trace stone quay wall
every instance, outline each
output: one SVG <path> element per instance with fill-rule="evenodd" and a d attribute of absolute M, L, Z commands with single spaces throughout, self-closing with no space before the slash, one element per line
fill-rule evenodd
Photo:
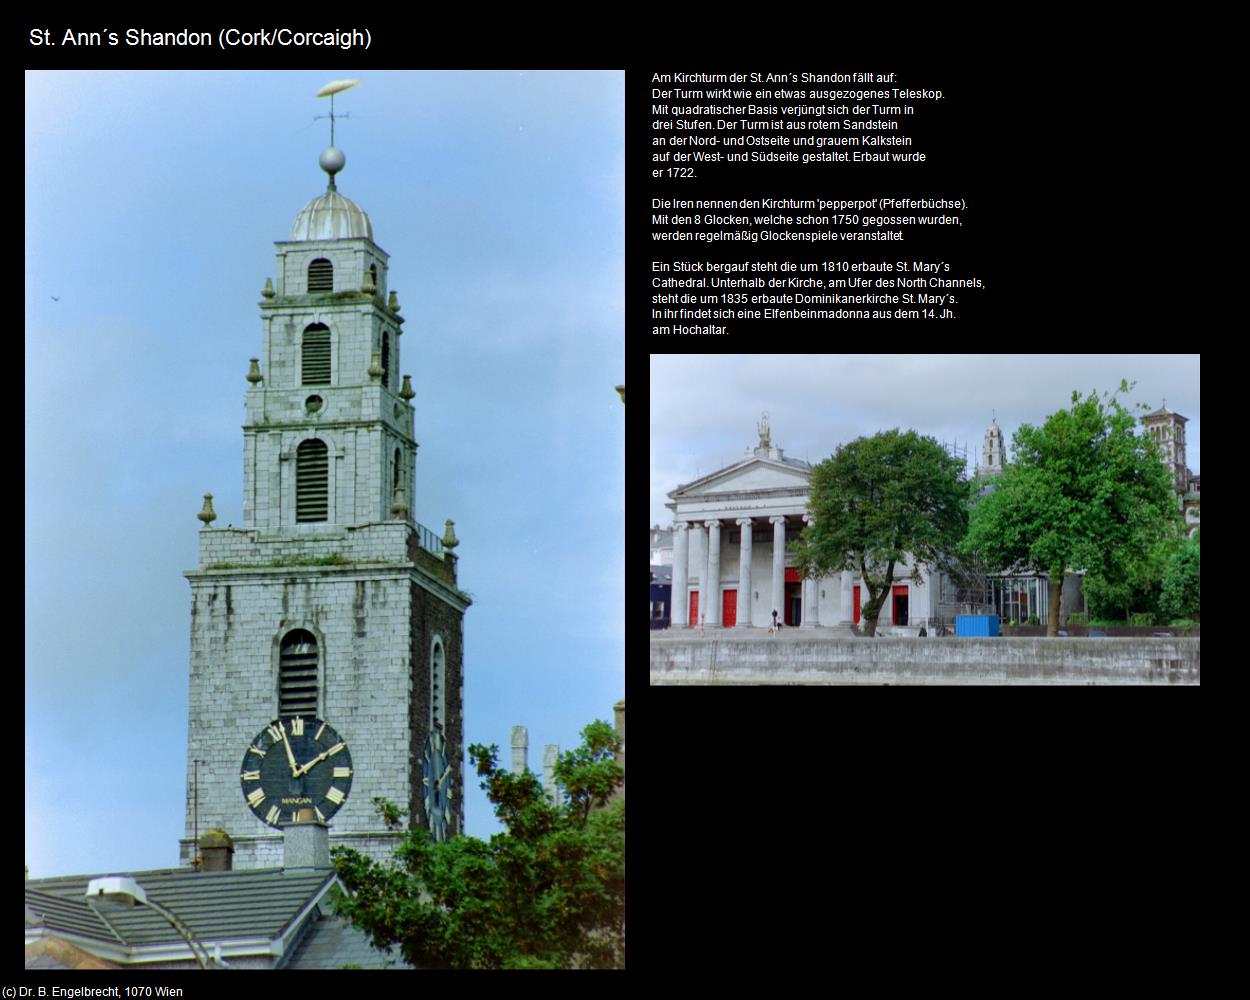
<path fill-rule="evenodd" d="M 650 646 L 650 681 L 652 685 L 692 684 L 945 685 L 1200 685 L 1200 638 L 946 638 L 940 639 L 821 637 L 682 638 L 653 634 Z"/>

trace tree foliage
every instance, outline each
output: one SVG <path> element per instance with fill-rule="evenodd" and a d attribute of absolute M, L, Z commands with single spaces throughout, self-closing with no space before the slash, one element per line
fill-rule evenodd
<path fill-rule="evenodd" d="M 974 507 L 962 552 L 976 554 L 988 567 L 1007 572 L 1040 571 L 1051 575 L 1049 633 L 1057 634 L 1064 571 L 1086 568 L 1088 575 L 1131 591 L 1134 571 L 1139 573 L 1149 551 L 1177 531 L 1179 513 L 1169 474 L 1153 441 L 1136 433 L 1137 419 L 1112 396 L 1104 398 L 1092 391 L 1084 400 L 1074 391 L 1070 407 L 1051 415 L 1040 429 L 1026 424 L 1013 435 L 1014 458 L 993 490 Z M 1128 393 L 1133 386 L 1123 381 L 1118 392 Z"/>
<path fill-rule="evenodd" d="M 1172 556 L 1167 567 L 1162 586 L 1160 609 L 1167 618 L 1198 618 L 1200 607 L 1200 532 L 1196 532 L 1194 536 L 1186 541 Z"/>
<path fill-rule="evenodd" d="M 608 722 L 595 721 L 582 730 L 582 745 L 561 755 L 554 772 L 564 792 L 559 803 L 551 803 L 532 772 L 512 773 L 498 767 L 496 746 L 471 745 L 468 752 L 495 811 L 508 830 L 485 842 L 465 835 L 434 843 L 425 829 L 409 829 L 397 854 L 398 863 L 380 864 L 349 848 L 334 849 L 335 868 L 349 893 L 338 901 L 338 911 L 369 934 L 377 947 L 397 945 L 408 962 L 418 968 L 525 968 L 622 967 L 624 962 L 624 800 L 608 801 L 623 782 L 623 772 L 613 757 L 621 742 Z"/>
<path fill-rule="evenodd" d="M 878 613 L 891 592 L 895 569 L 913 557 L 912 581 L 918 584 L 920 562 L 943 562 L 962 538 L 966 524 L 963 463 L 947 454 L 934 439 L 895 429 L 850 442 L 813 470 L 810 480 L 809 510 L 814 518 L 792 548 L 806 577 L 819 577 L 851 569 L 862 575 L 869 593 L 862 609 L 865 632 L 874 635 Z"/>

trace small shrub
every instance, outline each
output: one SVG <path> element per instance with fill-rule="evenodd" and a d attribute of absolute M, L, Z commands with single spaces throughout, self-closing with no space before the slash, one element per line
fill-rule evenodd
<path fill-rule="evenodd" d="M 1084 612 L 1079 612 L 1068 615 L 1067 624 L 1074 625 L 1088 625 L 1088 613 Z"/>
<path fill-rule="evenodd" d="M 1040 622 L 1037 615 L 1030 615 L 1026 623 L 1031 626 L 1036 626 L 1040 624 Z"/>
<path fill-rule="evenodd" d="M 1132 613 L 1130 616 L 1130 624 L 1133 626 L 1144 626 L 1146 627 L 1153 626 L 1155 616 L 1147 612 L 1148 613 Z"/>
<path fill-rule="evenodd" d="M 1200 622 L 1188 619 L 1179 619 L 1168 622 L 1170 627 L 1189 628 L 1198 626 Z"/>

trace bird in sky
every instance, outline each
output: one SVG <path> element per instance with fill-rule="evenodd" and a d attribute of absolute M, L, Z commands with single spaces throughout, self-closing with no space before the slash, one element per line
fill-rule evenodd
<path fill-rule="evenodd" d="M 59 298 L 55 296 L 49 296 L 51 297 L 53 301 L 59 301 Z"/>

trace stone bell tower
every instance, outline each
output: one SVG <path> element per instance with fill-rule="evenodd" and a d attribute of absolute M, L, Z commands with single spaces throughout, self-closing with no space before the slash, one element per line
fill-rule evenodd
<path fill-rule="evenodd" d="M 260 293 L 261 346 L 249 369 L 243 444 L 243 527 L 215 528 L 210 494 L 204 502 L 198 567 L 186 573 L 192 592 L 188 776 L 198 759 L 198 811 L 189 782 L 181 860 L 190 863 L 195 829 L 220 828 L 233 838 L 236 868 L 281 866 L 282 833 L 251 813 L 240 786 L 240 763 L 254 738 L 275 718 L 310 716 L 326 720 L 349 746 L 354 772 L 349 796 L 329 822 L 331 844 L 351 846 L 377 857 L 388 856 L 400 834 L 383 821 L 372 800 L 380 795 L 400 805 L 404 819 L 446 837 L 463 831 L 463 617 L 471 599 L 458 587 L 453 522 L 441 537 L 412 520 L 417 450 L 410 378 L 399 374 L 402 318 L 396 291 L 388 291 L 388 254 L 376 243 L 368 214 L 337 190 L 336 179 L 347 159 L 333 144 L 319 157 L 329 185 L 297 214 L 287 239 L 276 242 L 276 271 Z"/>

